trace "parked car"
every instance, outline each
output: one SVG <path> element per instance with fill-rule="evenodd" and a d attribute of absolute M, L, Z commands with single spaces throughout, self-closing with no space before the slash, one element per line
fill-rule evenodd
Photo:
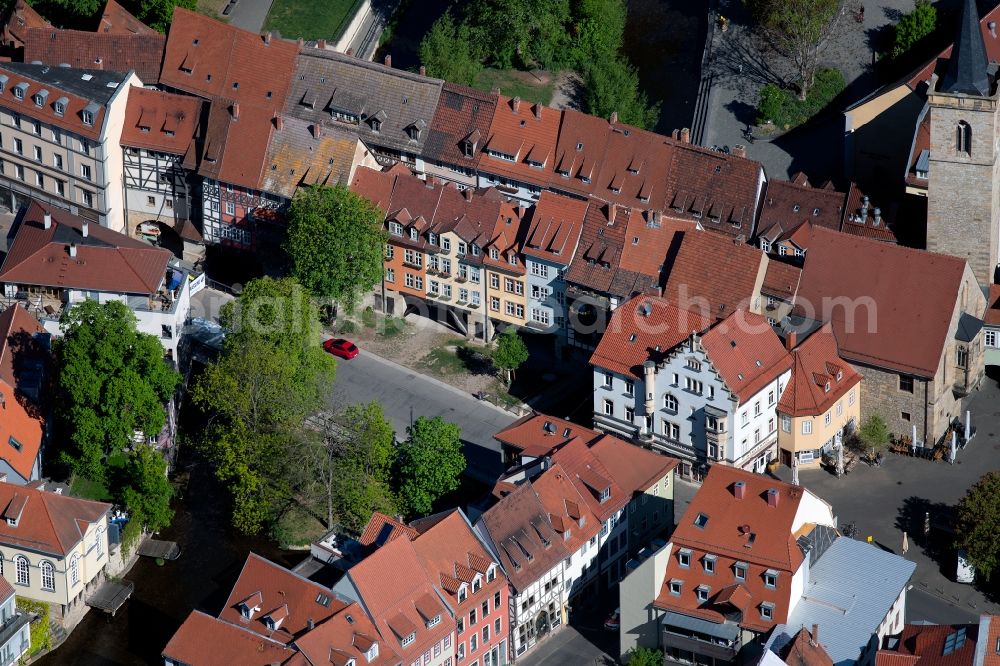
<path fill-rule="evenodd" d="M 324 349 L 335 356 L 348 360 L 352 359 L 358 355 L 359 351 L 358 347 L 351 341 L 344 339 L 329 339 L 323 343 Z"/>
<path fill-rule="evenodd" d="M 616 608 L 610 616 L 606 620 L 604 624 L 604 629 L 611 631 L 618 631 L 620 628 L 620 608 Z"/>

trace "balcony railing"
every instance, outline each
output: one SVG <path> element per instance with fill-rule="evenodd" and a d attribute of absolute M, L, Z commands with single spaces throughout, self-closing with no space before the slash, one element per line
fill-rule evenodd
<path fill-rule="evenodd" d="M 730 642 L 719 639 L 710 639 L 697 637 L 693 635 L 682 635 L 665 629 L 662 633 L 662 643 L 665 648 L 674 648 L 724 661 L 733 661 L 740 650 L 739 642 Z M 675 661 L 668 656 L 668 660 Z"/>

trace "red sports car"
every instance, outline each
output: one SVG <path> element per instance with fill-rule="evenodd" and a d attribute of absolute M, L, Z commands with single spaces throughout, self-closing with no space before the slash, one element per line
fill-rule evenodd
<path fill-rule="evenodd" d="M 358 355 L 359 351 L 358 347 L 350 341 L 345 339 L 329 339 L 322 344 L 326 351 L 336 356 L 347 360 L 352 359 Z"/>

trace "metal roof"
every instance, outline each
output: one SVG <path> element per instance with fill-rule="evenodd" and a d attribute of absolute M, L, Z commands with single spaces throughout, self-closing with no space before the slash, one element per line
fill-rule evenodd
<path fill-rule="evenodd" d="M 735 640 L 741 631 L 738 624 L 728 622 L 722 623 L 717 623 L 673 612 L 668 612 L 661 618 L 661 623 L 665 626 L 677 627 L 719 638 L 730 640 Z"/>
<path fill-rule="evenodd" d="M 985 97 L 990 94 L 990 84 L 987 68 L 989 61 L 980 27 L 976 0 L 964 0 L 956 37 L 947 70 L 941 79 L 938 88 L 940 92 L 981 96 Z"/>
<path fill-rule="evenodd" d="M 790 613 L 786 624 L 776 626 L 767 647 L 775 652 L 792 639 L 799 628 L 819 624 L 821 643 L 835 664 L 856 662 L 877 628 L 910 579 L 916 564 L 870 544 L 840 536 L 823 554 L 821 559 L 811 566 L 809 579 L 801 599 Z"/>

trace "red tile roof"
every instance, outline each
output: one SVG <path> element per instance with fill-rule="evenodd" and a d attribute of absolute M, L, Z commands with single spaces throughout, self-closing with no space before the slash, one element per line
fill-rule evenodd
<path fill-rule="evenodd" d="M 145 85 L 158 84 L 167 37 L 154 31 L 134 33 L 122 32 L 96 32 L 62 29 L 47 26 L 26 29 L 24 41 L 24 62 L 38 61 L 53 66 L 67 64 L 72 67 L 127 72 L 133 69 Z"/>
<path fill-rule="evenodd" d="M 1000 326 L 1000 285 L 990 285 L 988 297 L 987 308 L 984 318 L 985 324 L 993 326 Z"/>
<path fill-rule="evenodd" d="M 795 517 L 805 489 L 725 465 L 715 465 L 710 468 L 703 484 L 678 523 L 672 537 L 672 550 L 662 589 L 653 603 L 656 607 L 717 622 L 723 622 L 726 608 L 736 598 L 727 586 L 733 579 L 733 565 L 738 562 L 747 565 L 746 580 L 734 584 L 744 587 L 749 596 L 739 603 L 746 606 L 740 625 L 761 632 L 786 621 L 792 592 L 792 577 L 804 559 L 793 532 Z M 763 601 L 774 605 L 771 621 L 762 620 L 758 608 Z M 765 571 L 777 572 L 777 583 L 774 589 L 764 586 Z M 716 557 L 714 574 L 705 571 L 703 561 L 705 554 Z M 695 589 L 702 584 L 710 589 L 708 601 L 700 603 Z M 690 552 L 690 567 L 682 567 L 677 554 L 682 549 Z M 681 595 L 673 595 L 670 591 L 670 580 L 682 581 Z M 736 483 L 744 484 L 745 492 L 742 500 L 736 497 Z M 777 506 L 768 505 L 768 498 L 772 488 L 777 494 Z M 699 516 L 705 517 L 700 528 L 695 521 Z M 718 603 L 720 595 L 726 599 L 725 603 Z"/>
<path fill-rule="evenodd" d="M 132 87 L 129 91 L 121 139 L 123 145 L 179 155 L 184 155 L 191 146 L 199 126 L 203 101 L 191 96 L 173 94 L 145 88 Z"/>
<path fill-rule="evenodd" d="M 175 7 L 166 47 L 160 80 L 163 85 L 208 98 L 217 97 L 238 101 L 244 106 L 263 106 L 273 113 L 284 105 L 295 67 L 298 50 L 296 43 L 274 38 L 269 40 L 263 36 L 231 26 L 194 11 Z"/>
<path fill-rule="evenodd" d="M 44 430 L 44 420 L 37 404 L 23 392 L 22 373 L 31 374 L 33 382 L 40 383 L 42 379 L 41 369 L 31 368 L 34 363 L 43 364 L 47 356 L 47 350 L 36 341 L 36 336 L 47 335 L 39 323 L 22 307 L 15 303 L 7 308 L 0 316 L 0 422 L 0 442 L 18 441 L 19 448 L 9 445 L 0 447 L 0 458 L 6 461 L 14 471 L 26 481 L 32 480 L 32 471 L 40 453 Z"/>
<path fill-rule="evenodd" d="M 383 640 L 363 609 L 356 603 L 352 603 L 344 609 L 295 640 L 295 646 L 308 660 L 309 664 L 331 664 L 337 666 L 346 666 L 349 659 L 354 659 L 355 663 L 376 666 L 394 666 L 402 661 L 389 640 Z M 369 662 L 366 655 L 372 645 L 377 643 L 378 656 Z"/>
<path fill-rule="evenodd" d="M 214 98 L 211 103 L 207 121 L 206 136 L 199 165 L 199 174 L 219 181 L 253 189 L 261 188 L 268 150 L 272 134 L 275 128 L 273 111 L 260 106 L 246 106 L 229 99 Z"/>
<path fill-rule="evenodd" d="M 399 537 L 405 537 L 411 540 L 417 537 L 417 531 L 404 523 L 375 510 L 358 540 L 364 547 L 372 546 L 379 547 Z"/>
<path fill-rule="evenodd" d="M 652 212 L 641 213 L 637 211 L 632 211 L 628 220 L 619 267 L 624 271 L 630 271 L 651 277 L 658 284 L 665 268 L 665 264 L 681 244 L 687 232 L 696 232 L 696 223 L 689 220 L 682 220 Z"/>
<path fill-rule="evenodd" d="M 792 182 L 774 179 L 768 181 L 759 219 L 757 235 L 773 242 L 782 238 L 791 230 L 806 222 L 834 230 L 840 229 L 847 197 L 844 193 L 826 189 L 812 187 L 804 177 Z"/>
<path fill-rule="evenodd" d="M 590 360 L 591 365 L 621 374 L 643 378 L 643 365 L 648 359 L 659 363 L 677 345 L 687 340 L 692 331 L 702 332 L 710 326 L 712 319 L 702 313 L 681 309 L 664 298 L 652 296 L 637 296 L 619 306 L 614 312 L 604 333 Z"/>
<path fill-rule="evenodd" d="M 347 575 L 359 593 L 370 616 L 386 640 L 394 641 L 393 646 L 403 659 L 404 663 L 408 663 L 455 630 L 455 620 L 434 593 L 434 584 L 421 565 L 413 545 L 408 539 L 393 539 L 382 546 L 348 571 Z M 439 612 L 442 617 L 440 622 L 429 629 L 421 612 Z M 411 632 L 416 634 L 415 641 L 405 648 L 398 644 Z M 416 606 L 421 600 L 421 610 Z"/>
<path fill-rule="evenodd" d="M 666 179 L 665 205 L 685 219 L 696 219 L 706 229 L 736 238 L 750 239 L 754 231 L 754 219 L 760 194 L 763 188 L 763 170 L 758 162 L 679 142 L 675 146 Z"/>
<path fill-rule="evenodd" d="M 92 101 L 79 95 L 67 92 L 50 82 L 44 82 L 31 78 L 33 66 L 15 63 L 7 64 L 0 63 L 0 74 L 8 77 L 0 97 L 9 109 L 18 104 L 32 104 L 31 116 L 45 122 L 95 141 L 101 140 L 107 108 L 104 104 L 98 104 L 98 108 L 94 111 L 92 124 L 84 124 L 82 112 Z M 48 90 L 47 98 L 41 109 L 33 104 L 29 98 L 40 90 Z M 25 100 L 18 100 L 14 94 L 15 87 L 23 83 L 28 86 Z M 77 70 L 65 70 L 60 73 L 65 76 L 83 77 L 89 72 Z M 62 114 L 56 114 L 55 103 L 63 98 L 65 107 Z M 40 69 L 40 65 L 33 68 Z"/>
<path fill-rule="evenodd" d="M 786 664 L 793 666 L 833 666 L 832 660 L 820 642 L 816 640 L 811 632 L 803 627 L 796 634 L 790 642 L 782 651 L 782 657 Z"/>
<path fill-rule="evenodd" d="M 446 82 L 442 88 L 435 112 L 422 153 L 425 158 L 473 168 L 477 167 L 483 157 L 482 149 L 489 135 L 490 126 L 497 103 L 497 95 Z M 466 156 L 462 144 L 467 141 L 473 145 L 472 156 Z"/>
<path fill-rule="evenodd" d="M 967 264 L 963 259 L 879 242 L 817 228 L 813 234 L 795 302 L 799 311 L 831 323 L 842 355 L 845 359 L 924 377 L 934 377 L 946 347 L 952 315 L 959 299 Z M 849 310 L 844 302 L 862 304 Z M 845 262 L 849 260 L 849 270 L 845 270 Z"/>
<path fill-rule="evenodd" d="M 593 201 L 589 205 L 577 251 L 566 273 L 566 281 L 602 293 L 610 293 L 614 279 L 618 270 L 629 215 L 626 209 L 610 204 L 603 204 Z M 614 294 L 628 297 L 634 295 L 630 292 L 623 294 Z"/>
<path fill-rule="evenodd" d="M 332 594 L 329 588 L 309 580 L 251 552 L 219 616 L 220 619 L 280 643 L 289 644 L 298 636 L 309 629 L 310 622 L 320 624 L 346 607 L 347 603 Z M 250 619 L 244 618 L 239 609 L 240 604 L 252 598 L 252 604 L 260 606 Z M 263 621 L 267 617 L 274 619 L 283 618 L 277 629 L 271 631 Z"/>
<path fill-rule="evenodd" d="M 275 664 L 287 664 L 297 656 L 295 650 L 242 628 L 195 610 L 187 618 L 162 651 L 162 656 L 175 662 L 196 666 L 214 666 L 220 664 L 240 664 L 244 666 L 271 666 Z"/>
<path fill-rule="evenodd" d="M 115 0 L 108 0 L 101 17 L 96 32 L 114 34 L 159 34 L 153 29 L 147 26 L 130 13 Z"/>
<path fill-rule="evenodd" d="M 588 443 L 597 439 L 601 434 L 564 419 L 537 413 L 531 413 L 519 419 L 493 436 L 504 445 L 520 449 L 523 455 L 530 457 L 540 457 L 548 454 L 574 438 L 581 438 Z"/>
<path fill-rule="evenodd" d="M 761 290 L 762 294 L 775 296 L 787 301 L 791 301 L 796 293 L 801 276 L 802 268 L 775 258 L 769 258 L 767 268 Z"/>
<path fill-rule="evenodd" d="M 422 532 L 413 542 L 414 548 L 429 577 L 448 597 L 448 601 L 458 616 L 462 614 L 461 608 L 478 606 L 482 599 L 469 593 L 461 605 L 458 601 L 458 588 L 463 582 L 470 586 L 477 573 L 483 577 L 482 582 L 485 586 L 485 576 L 491 565 L 495 565 L 495 587 L 506 587 L 506 579 L 493 557 L 476 536 L 461 510 L 452 510 L 440 520 Z"/>
<path fill-rule="evenodd" d="M 843 224 L 840 230 L 846 233 L 891 243 L 898 242 L 891 228 L 892 222 L 886 212 L 879 209 L 880 219 L 876 222 L 874 214 L 878 207 L 870 201 L 864 216 L 861 215 L 863 201 L 866 197 L 857 185 L 852 182 L 848 195 Z"/>
<path fill-rule="evenodd" d="M 782 342 L 764 317 L 745 311 L 738 311 L 704 334 L 701 339 L 701 344 L 715 369 L 729 388 L 742 404 L 791 367 L 792 361 Z"/>
<path fill-rule="evenodd" d="M 568 553 L 575 553 L 587 542 L 600 532 L 602 521 L 594 512 L 589 503 L 581 494 L 564 468 L 556 462 L 541 475 L 532 480 L 530 484 L 548 514 L 549 521 Z"/>
<path fill-rule="evenodd" d="M 45 27 L 49 25 L 48 21 L 44 18 L 24 0 L 17 0 L 4 27 L 4 40 L 23 44 L 28 29 L 34 27 Z"/>
<path fill-rule="evenodd" d="M 88 237 L 82 235 L 84 220 L 61 209 L 51 209 L 51 227 L 45 230 L 43 219 L 46 211 L 37 201 L 31 200 L 18 226 L 9 252 L 0 268 L 0 282 L 119 293 L 154 295 L 164 280 L 171 253 L 93 223 L 88 224 Z M 68 250 L 75 245 L 77 257 L 71 257 Z"/>
<path fill-rule="evenodd" d="M 529 226 L 522 252 L 527 256 L 559 264 L 568 265 L 574 256 L 580 237 L 588 207 L 588 202 L 559 195 L 549 191 L 542 191 L 538 201 L 531 210 Z"/>
<path fill-rule="evenodd" d="M 531 482 L 518 486 L 482 515 L 480 520 L 484 525 L 513 588 L 520 593 L 546 573 L 558 565 L 573 552 L 564 545 L 564 532 L 556 532 L 549 518 L 549 512 L 537 495 Z"/>
<path fill-rule="evenodd" d="M 23 504 L 23 509 L 17 526 L 11 526 L 5 521 L 0 521 L 0 544 L 26 549 L 64 558 L 82 539 L 89 526 L 102 520 L 111 508 L 110 504 L 77 498 L 35 488 L 7 483 L 0 483 L 0 508 L 9 507 L 13 504 Z"/>
<path fill-rule="evenodd" d="M 811 335 L 791 352 L 793 362 L 791 376 L 780 397 L 777 408 L 780 413 L 795 417 L 823 415 L 852 388 L 861 382 L 862 378 L 852 365 L 840 358 L 831 327 L 827 324 Z"/>
<path fill-rule="evenodd" d="M 906 83 L 911 89 L 916 90 L 921 87 L 921 84 L 929 80 L 935 71 L 943 71 L 946 67 L 952 51 L 952 45 L 950 45 L 937 56 L 919 68 L 908 77 Z M 980 20 L 980 29 L 982 33 L 988 61 L 1000 61 L 1000 40 L 992 35 L 989 28 L 989 22 L 1000 20 L 1000 4 L 986 13 Z"/>
<path fill-rule="evenodd" d="M 758 275 L 767 259 L 762 251 L 744 243 L 705 231 L 691 231 L 682 234 L 676 254 L 665 268 L 667 275 L 663 290 L 663 296 L 685 309 L 698 310 L 715 319 L 722 319 L 739 309 L 755 308 L 758 295 Z M 706 262 L 711 262 L 712 270 L 706 270 Z"/>
<path fill-rule="evenodd" d="M 976 666 L 1000 666 L 1000 652 L 995 649 L 1000 639 L 1000 616 L 995 615 L 989 616 L 980 616 L 980 621 L 979 630 L 981 634 L 985 629 L 986 635 L 977 637 L 988 647 L 994 645 L 994 650 L 987 649 L 983 660 L 983 664 Z"/>
<path fill-rule="evenodd" d="M 538 182 L 547 178 L 545 171 L 551 169 L 554 160 L 561 112 L 545 106 L 500 95 L 484 146 L 485 152 L 496 151 L 513 156 L 514 162 L 487 155 L 480 160 L 480 169 L 489 173 L 501 175 L 526 183 Z M 529 161 L 541 164 L 541 168 L 529 166 Z"/>
<path fill-rule="evenodd" d="M 387 211 L 390 203 L 397 172 L 400 169 L 407 169 L 402 165 L 397 163 L 392 170 L 380 171 L 365 167 L 361 167 L 356 170 L 350 188 L 356 193 L 374 203 L 383 211 Z"/>
<path fill-rule="evenodd" d="M 603 460 L 594 454 L 585 440 L 575 438 L 553 453 L 551 461 L 562 466 L 573 485 L 600 522 L 605 522 L 628 504 L 632 497 L 634 489 L 626 489 L 621 486 L 613 473 L 608 469 Z M 607 499 L 602 501 L 601 496 L 604 491 L 610 492 Z M 621 441 L 623 446 L 633 446 Z"/>
<path fill-rule="evenodd" d="M 975 624 L 964 625 L 934 624 L 920 625 L 908 624 L 904 626 L 895 650 L 883 649 L 876 653 L 876 666 L 912 666 L 916 664 L 923 666 L 972 666 L 976 661 L 979 625 Z M 948 636 L 956 635 L 963 629 L 966 637 L 963 645 L 947 654 L 942 653 Z M 986 653 L 994 652 L 995 641 L 986 644 Z"/>
<path fill-rule="evenodd" d="M 632 444 L 611 435 L 604 435 L 590 445 L 590 451 L 604 466 L 610 475 L 624 492 L 631 495 L 644 492 L 654 484 L 664 477 L 679 464 L 679 460 Z"/>

